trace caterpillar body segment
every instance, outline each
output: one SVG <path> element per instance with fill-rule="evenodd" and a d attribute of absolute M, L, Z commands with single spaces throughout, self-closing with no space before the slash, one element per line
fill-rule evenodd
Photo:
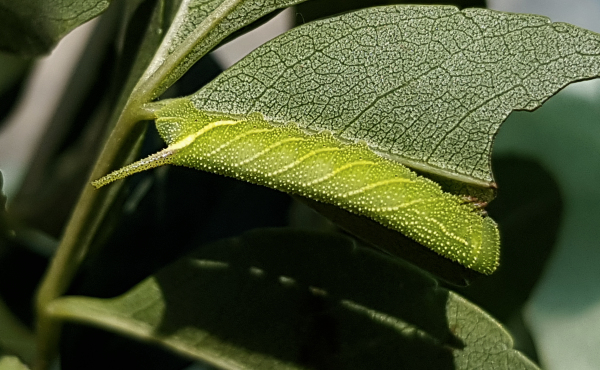
<path fill-rule="evenodd" d="M 180 165 L 232 177 L 338 206 L 351 212 L 368 217 L 391 229 L 396 230 L 443 256 L 484 274 L 490 274 L 497 268 L 499 256 L 499 235 L 497 225 L 491 218 L 483 216 L 476 204 L 467 201 L 462 197 L 443 192 L 438 184 L 415 173 L 403 165 L 376 155 L 364 143 L 350 144 L 341 142 L 328 132 L 308 134 L 294 125 L 273 125 L 259 114 L 237 117 L 204 113 L 196 109 L 188 99 L 177 99 L 156 112 L 158 131 L 169 146 L 164 150 L 112 173 L 92 183 L 96 188 L 136 172 L 166 164 Z"/>

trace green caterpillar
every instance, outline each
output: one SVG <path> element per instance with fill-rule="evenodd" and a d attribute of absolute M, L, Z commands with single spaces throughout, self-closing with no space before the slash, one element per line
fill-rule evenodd
<path fill-rule="evenodd" d="M 91 183 L 97 188 L 137 172 L 167 164 L 181 165 L 232 177 L 338 206 L 354 213 L 368 217 L 387 227 L 400 232 L 443 256 L 484 274 L 490 274 L 497 268 L 499 255 L 499 234 L 496 223 L 490 218 L 480 215 L 477 207 L 458 196 L 443 192 L 438 184 L 416 174 L 403 165 L 376 155 L 363 143 L 349 144 L 341 142 L 327 132 L 308 134 L 293 125 L 274 125 L 266 121 L 260 114 L 238 117 L 201 112 L 185 97 L 170 102 L 155 112 L 157 129 L 168 145 L 166 149 L 111 173 Z"/>

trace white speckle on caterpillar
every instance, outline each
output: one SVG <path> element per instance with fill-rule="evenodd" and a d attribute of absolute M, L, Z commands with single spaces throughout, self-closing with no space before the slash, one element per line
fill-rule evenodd
<path fill-rule="evenodd" d="M 307 134 L 295 125 L 272 125 L 259 114 L 252 114 L 246 117 L 234 117 L 205 113 L 197 110 L 186 98 L 171 101 L 157 112 L 157 128 L 169 146 L 162 151 L 114 172 L 92 183 L 98 187 L 140 171 L 166 164 L 180 165 L 221 174 L 334 205 L 360 215 L 368 217 L 391 229 L 398 231 L 445 257 L 458 262 L 467 267 L 485 274 L 490 274 L 497 268 L 499 256 L 499 234 L 495 221 L 478 213 L 478 207 L 462 197 L 443 192 L 438 184 L 416 174 L 403 165 L 375 154 L 364 143 L 354 144 L 341 142 L 328 133 Z"/>

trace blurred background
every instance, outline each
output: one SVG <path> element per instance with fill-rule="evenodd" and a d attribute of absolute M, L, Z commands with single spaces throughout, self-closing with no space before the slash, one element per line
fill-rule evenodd
<path fill-rule="evenodd" d="M 494 146 L 494 170 L 500 186 L 499 197 L 490 207 L 490 214 L 498 220 L 503 233 L 503 241 L 510 240 L 504 233 L 515 228 L 519 247 L 506 252 L 506 257 L 519 262 L 523 274 L 517 279 L 485 285 L 461 292 L 500 319 L 511 329 L 518 343 L 532 357 L 546 369 L 598 369 L 600 364 L 600 190 L 600 79 L 570 85 L 535 112 L 514 112 L 503 125 Z M 81 76 L 87 75 L 79 62 L 86 54 L 86 48 L 101 20 L 95 20 L 80 27 L 67 36 L 50 55 L 34 63 L 28 63 L 0 53 L 0 120 L 0 169 L 4 175 L 4 189 L 9 201 L 23 193 L 23 182 L 36 155 L 36 149 L 50 139 L 47 129 L 61 109 L 61 98 L 66 90 L 78 86 L 72 78 L 74 70 Z M 567 22 L 600 33 L 600 0 L 487 0 L 488 7 L 496 10 L 545 15 L 556 21 Z M 202 66 L 205 80 L 230 66 L 256 47 L 293 26 L 309 20 L 309 12 L 290 8 L 255 30 L 219 48 Z M 60 223 L 31 230 L 32 245 L 48 247 L 44 253 L 51 253 L 59 235 Z M 523 308 L 517 313 L 493 309 L 502 306 L 501 300 L 522 284 L 529 285 L 521 297 L 514 298 Z M 542 204 L 536 204 L 520 199 L 507 217 L 501 208 L 510 202 L 508 196 L 503 200 L 503 189 Z M 550 237 L 543 250 L 539 250 L 527 239 L 527 235 L 546 234 Z M 245 228 L 278 223 L 266 216 Z M 289 201 L 278 199 L 270 209 L 280 208 L 283 215 Z M 208 239 L 240 232 L 241 229 L 213 233 Z M 72 203 L 66 202 L 49 206 L 54 211 L 64 205 L 66 214 Z M 315 217 L 295 205 L 298 217 Z M 257 203 L 264 202 L 260 190 L 252 190 Z M 189 88 L 182 84 L 179 91 L 190 94 L 198 87 Z M 230 194 L 238 194 L 237 184 L 228 183 Z M 558 199 L 556 206 L 541 196 L 547 194 Z M 536 218 L 536 225 L 522 221 L 533 214 Z M 144 181 L 140 179 L 137 190 L 143 194 Z M 530 180 L 509 176 L 521 173 Z M 248 214 L 254 215 L 252 205 L 248 205 Z M 204 230 L 215 230 L 214 226 L 208 225 Z M 536 210 L 523 209 L 524 204 Z M 62 167 L 56 167 L 58 177 Z M 78 191 L 72 188 L 73 198 Z M 37 183 L 37 190 L 45 185 Z M 529 331 L 519 335 L 519 330 Z"/>

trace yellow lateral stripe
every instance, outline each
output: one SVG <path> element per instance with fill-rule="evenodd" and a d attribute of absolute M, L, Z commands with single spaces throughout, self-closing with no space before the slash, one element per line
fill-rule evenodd
<path fill-rule="evenodd" d="M 464 239 L 457 236 L 446 228 L 443 223 L 442 223 L 436 219 L 429 217 L 421 215 L 424 219 L 433 223 L 437 224 L 444 234 L 453 239 L 463 244 L 468 247 L 472 246 Z M 413 209 L 414 212 L 420 213 L 415 210 Z"/>
<path fill-rule="evenodd" d="M 355 190 L 345 193 L 340 195 L 341 198 L 344 198 L 360 194 L 367 191 L 378 187 L 383 186 L 394 183 L 412 183 L 413 181 L 408 179 L 404 179 L 402 178 L 398 179 L 394 178 L 396 179 L 383 180 L 383 181 L 376 182 Z"/>
<path fill-rule="evenodd" d="M 268 173 L 267 176 L 272 176 L 280 174 L 285 172 L 291 169 L 300 164 L 311 157 L 324 152 L 329 152 L 342 150 L 339 148 L 322 148 L 324 149 L 319 149 L 312 151 L 295 161 L 283 167 L 278 170 L 271 173 Z"/>
<path fill-rule="evenodd" d="M 357 161 L 355 162 L 349 163 L 342 166 L 333 170 L 332 172 L 318 179 L 316 179 L 310 182 L 306 183 L 306 186 L 311 186 L 327 180 L 347 169 L 351 168 L 355 166 L 364 165 L 376 165 L 376 163 L 371 161 Z"/>
<path fill-rule="evenodd" d="M 237 167 L 238 167 L 251 162 L 266 154 L 272 150 L 280 146 L 290 142 L 300 141 L 304 141 L 306 139 L 295 137 L 291 137 L 293 138 L 288 138 L 275 143 L 269 146 L 260 152 L 236 164 L 233 165 Z"/>
<path fill-rule="evenodd" d="M 187 147 L 189 145 L 196 139 L 200 136 L 213 129 L 221 126 L 230 125 L 234 125 L 239 123 L 242 121 L 216 121 L 206 125 L 201 129 L 195 133 L 191 134 L 179 141 L 168 146 L 168 149 L 177 150 Z"/>
<path fill-rule="evenodd" d="M 248 132 L 243 133 L 235 137 L 229 141 L 223 144 L 211 152 L 206 155 L 206 157 L 209 157 L 219 152 L 224 149 L 243 138 L 254 134 L 272 131 L 272 129 L 257 129 L 255 130 L 251 130 Z"/>
<path fill-rule="evenodd" d="M 372 211 L 379 212 L 385 212 L 396 211 L 402 208 L 406 208 L 419 203 L 426 203 L 424 202 L 435 200 L 435 199 L 416 199 L 411 201 L 399 204 L 394 206 L 375 208 L 372 209 Z"/>

